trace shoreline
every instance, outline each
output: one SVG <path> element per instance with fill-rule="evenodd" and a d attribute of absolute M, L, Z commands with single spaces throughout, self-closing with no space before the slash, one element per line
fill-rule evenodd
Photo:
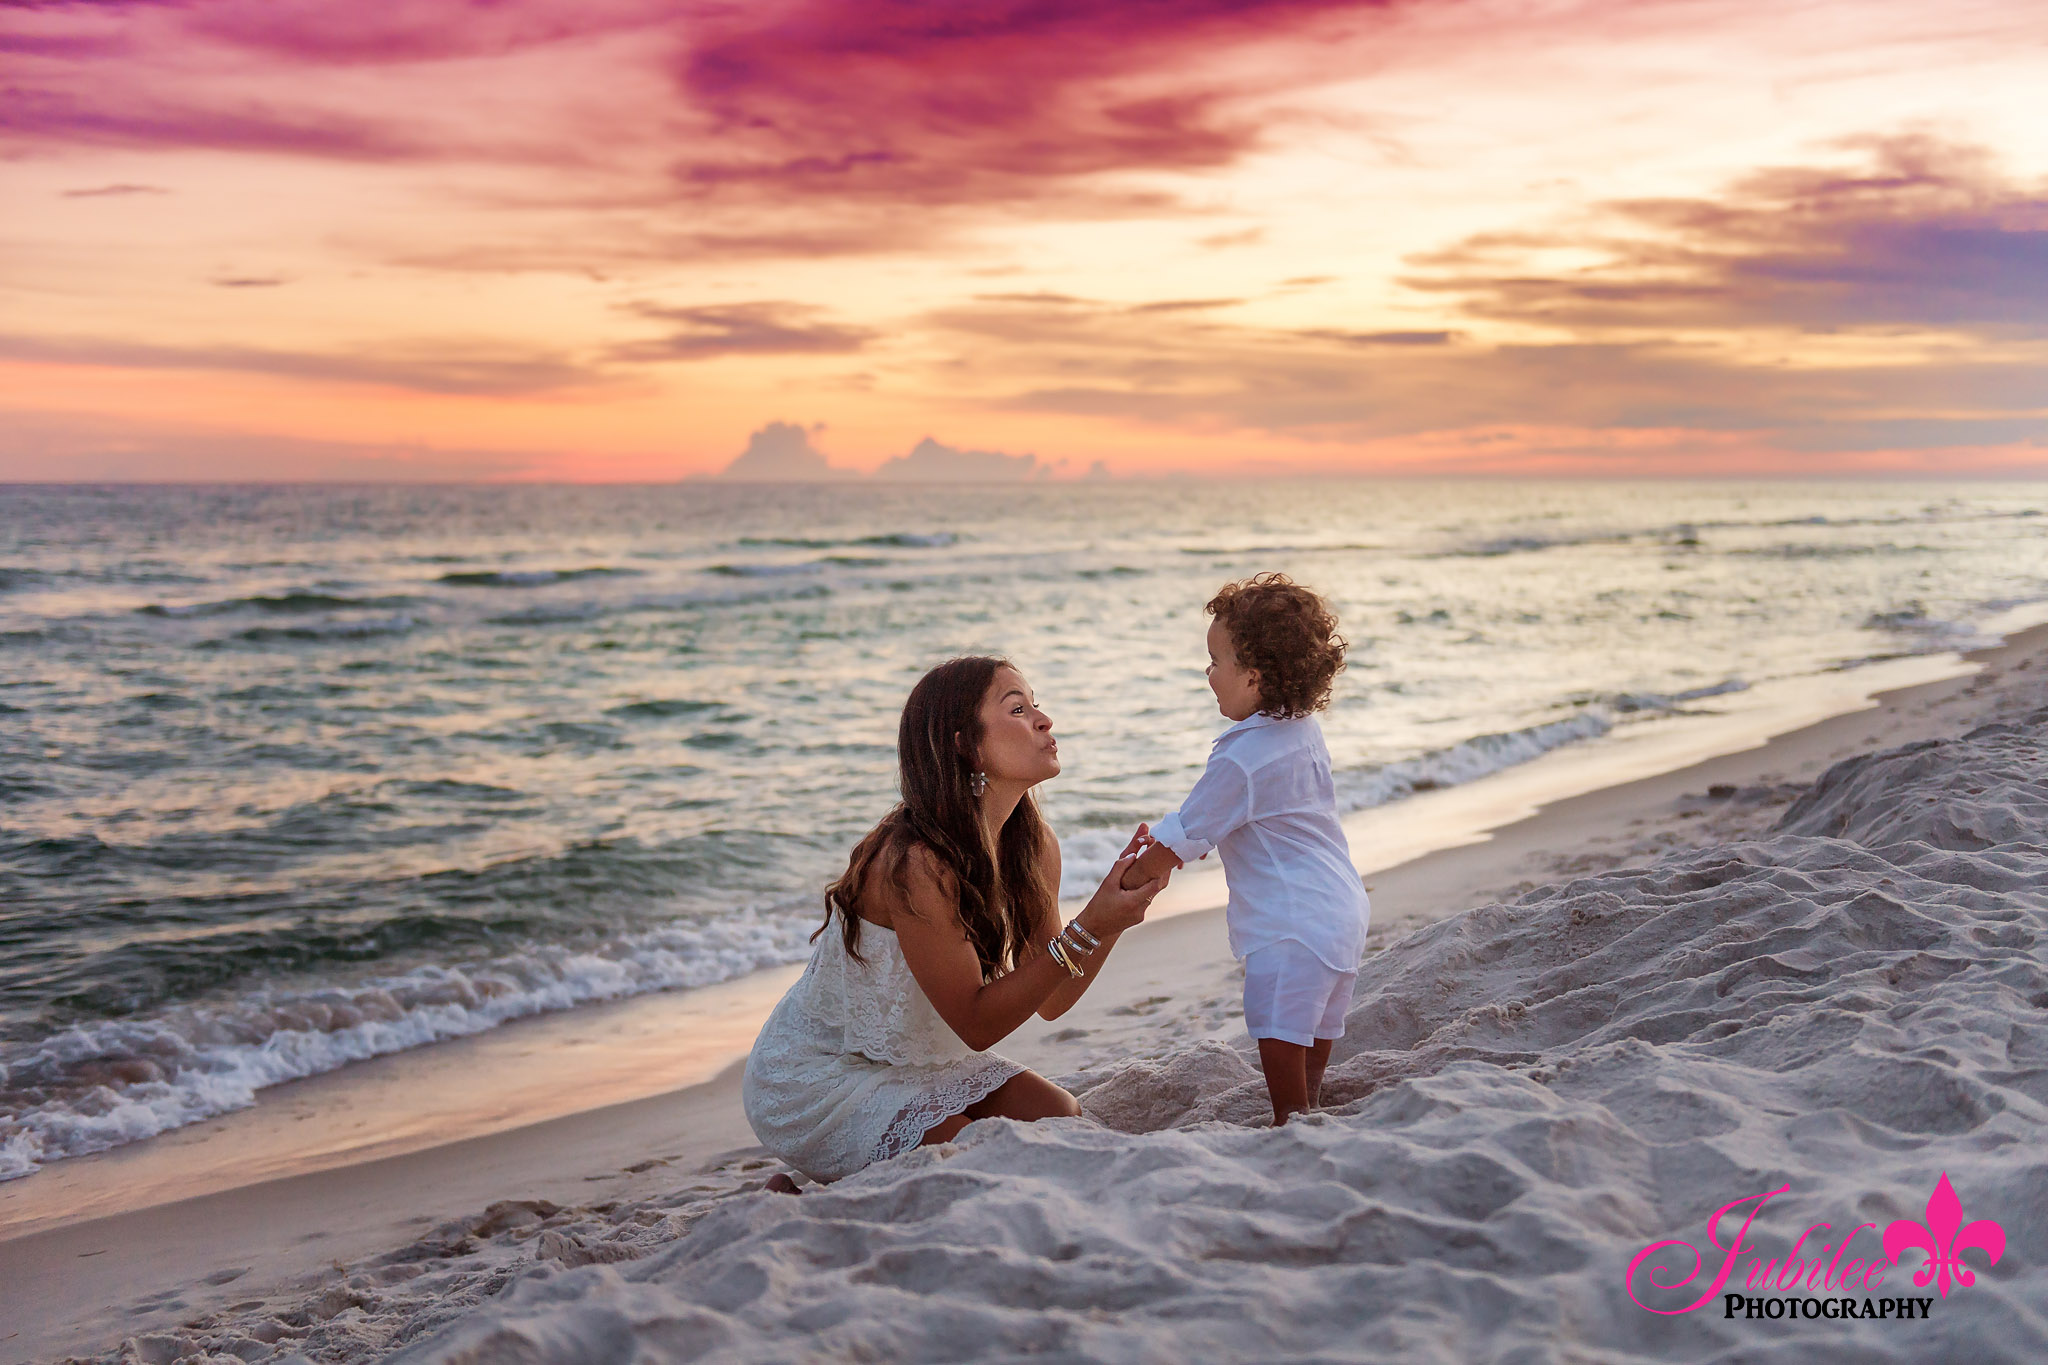
<path fill-rule="evenodd" d="M 737 1108 L 738 1063 L 680 1088 L 449 1141 L 424 1140 L 414 1151 L 388 1151 L 403 1135 L 351 1147 L 342 1134 L 328 1168 L 249 1183 L 268 1169 L 261 1149 L 213 1169 L 225 1184 L 195 1197 L 111 1211 L 139 1167 L 164 1162 L 159 1188 L 192 1189 L 194 1153 L 250 1115 L 282 1135 L 308 1119 L 293 1117 L 292 1101 L 343 1076 L 357 1088 L 383 1070 L 395 1083 L 419 1069 L 407 1052 L 266 1091 L 264 1104 L 139 1145 L 58 1164 L 0 1191 L 0 1271 L 19 1323 L 0 1321 L 0 1360 L 106 1344 L 135 1332 L 170 1326 L 418 1236 L 423 1226 L 506 1197 L 574 1204 L 639 1199 L 701 1166 L 745 1187 L 753 1141 Z M 1445 832 L 1457 811 L 1528 812 L 1366 873 L 1374 900 L 1373 949 L 1426 923 L 1572 875 L 1651 862 L 1672 850 L 1745 837 L 1771 825 L 1798 788 L 1843 756 L 1923 738 L 1948 737 L 2007 711 L 2025 713 L 2020 697 L 2048 682 L 2048 626 L 2031 626 L 1953 663 L 1944 676 L 1878 691 L 1870 702 L 1723 754 L 1532 804 L 1501 777 L 1556 781 L 1556 772 L 1528 773 L 1554 756 L 1569 764 L 1571 747 L 1465 785 L 1378 808 Z M 1031 1020 L 1001 1050 L 1054 1075 L 1242 1032 L 1219 910 L 1188 907 L 1146 926 L 1075 1009 L 1054 1024 Z M 753 1033 L 735 1008 L 715 1009 L 715 987 L 525 1020 L 438 1048 L 551 1048 L 565 1029 L 601 1036 L 603 1010 L 625 1035 L 659 1039 L 664 1014 L 694 998 L 700 1027 Z M 753 983 L 763 1015 L 800 965 L 723 984 Z M 443 1073 L 458 1078 L 475 1052 L 439 1057 Z M 42 1184 L 36 1201 L 8 1195 L 74 1169 L 74 1178 Z M 1196 876 L 1174 884 L 1187 897 L 1221 877 Z M 550 1075 L 576 1075 L 577 1055 L 571 1047 Z M 1371 846 L 1385 855 L 1403 846 L 1392 836 Z M 1736 789 L 1721 799 L 1706 796 L 1718 784 Z"/>

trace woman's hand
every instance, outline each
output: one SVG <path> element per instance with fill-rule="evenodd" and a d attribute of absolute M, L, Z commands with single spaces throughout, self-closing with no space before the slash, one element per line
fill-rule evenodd
<path fill-rule="evenodd" d="M 1151 842 L 1146 824 L 1141 823 L 1123 852 L 1119 856 L 1086 906 L 1075 918 L 1091 935 L 1106 938 L 1142 922 L 1153 898 L 1166 882 L 1166 875 L 1159 876 L 1127 889 L 1121 885 L 1125 871 Z"/>
<path fill-rule="evenodd" d="M 1140 822 L 1130 841 L 1118 856 L 1118 860 L 1125 860 L 1141 854 L 1143 850 L 1158 842 L 1149 835 L 1149 824 Z"/>

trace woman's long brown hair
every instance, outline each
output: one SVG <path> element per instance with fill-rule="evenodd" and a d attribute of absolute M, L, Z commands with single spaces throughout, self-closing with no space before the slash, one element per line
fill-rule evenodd
<path fill-rule="evenodd" d="M 825 923 L 810 937 L 814 940 L 839 917 L 847 951 L 857 961 L 862 921 L 856 902 L 878 857 L 907 907 L 907 854 L 922 846 L 937 859 L 957 893 L 960 918 L 979 958 L 984 982 L 1010 969 L 1023 955 L 1034 927 L 1056 911 L 1056 889 L 1049 885 L 1040 859 L 1048 833 L 1031 793 L 1026 793 L 1001 829 L 994 849 L 990 849 L 971 782 L 973 760 L 985 733 L 979 710 L 998 669 L 1009 663 L 997 657 L 973 656 L 952 659 L 928 671 L 911 690 L 899 724 L 900 803 L 854 847 L 846 872 L 825 890 Z"/>

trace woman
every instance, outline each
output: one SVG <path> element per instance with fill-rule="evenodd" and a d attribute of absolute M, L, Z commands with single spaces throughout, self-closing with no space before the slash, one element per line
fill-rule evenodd
<path fill-rule="evenodd" d="M 768 1150 L 814 1179 L 830 1181 L 923 1143 L 948 1141 L 973 1119 L 997 1116 L 1029 1121 L 1080 1113 L 1073 1095 L 1035 1073 L 988 1050 L 1033 1014 L 1055 1020 L 1083 995 L 1122 931 L 1141 921 L 1164 876 L 1125 890 L 1118 885 L 1125 865 L 1147 840 L 1143 825 L 1072 927 L 1062 928 L 1057 908 L 1060 848 L 1039 814 L 1030 789 L 1061 771 L 1051 727 L 1018 670 L 1002 659 L 968 656 L 934 667 L 912 690 L 898 727 L 902 801 L 854 848 L 846 873 L 826 890 L 827 911 L 809 964 L 764 1025 L 746 1064 L 742 1102 L 756 1135 Z M 776 1176 L 770 1187 L 794 1191 L 788 1176 Z"/>

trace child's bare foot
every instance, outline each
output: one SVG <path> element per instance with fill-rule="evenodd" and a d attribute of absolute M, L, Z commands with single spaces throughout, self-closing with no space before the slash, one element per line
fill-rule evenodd
<path fill-rule="evenodd" d="M 798 1196 L 802 1191 L 788 1174 L 778 1172 L 770 1177 L 766 1183 L 765 1188 L 770 1191 Z"/>

